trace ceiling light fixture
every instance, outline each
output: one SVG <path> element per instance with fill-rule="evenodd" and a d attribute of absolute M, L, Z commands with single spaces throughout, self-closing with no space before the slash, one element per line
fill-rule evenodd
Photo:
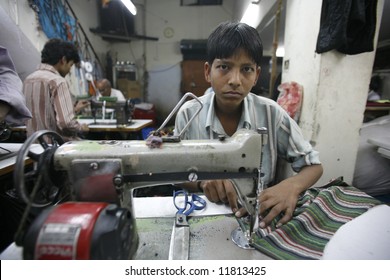
<path fill-rule="evenodd" d="M 131 13 L 131 14 L 136 15 L 137 11 L 136 7 L 135 6 L 132 2 L 131 0 L 121 0 L 121 1 Z"/>
<path fill-rule="evenodd" d="M 257 28 L 258 25 L 260 21 L 260 9 L 258 3 L 255 3 L 251 2 L 248 6 L 240 22 L 245 23 L 255 28 Z"/>

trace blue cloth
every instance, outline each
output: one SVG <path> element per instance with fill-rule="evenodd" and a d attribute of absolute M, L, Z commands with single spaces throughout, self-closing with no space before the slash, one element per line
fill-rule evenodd
<path fill-rule="evenodd" d="M 49 39 L 56 38 L 60 38 L 66 41 L 74 41 L 76 32 L 76 21 L 73 17 L 69 15 L 62 1 L 58 0 L 53 0 L 49 1 L 45 0 L 33 0 L 34 5 L 39 9 L 37 13 L 41 27 L 44 32 Z"/>

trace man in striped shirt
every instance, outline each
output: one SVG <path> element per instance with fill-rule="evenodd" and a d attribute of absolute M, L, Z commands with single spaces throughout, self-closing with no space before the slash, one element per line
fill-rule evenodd
<path fill-rule="evenodd" d="M 68 84 L 65 78 L 73 65 L 80 62 L 80 58 L 77 49 L 72 43 L 64 41 L 60 39 L 51 39 L 45 45 L 41 53 L 41 63 L 36 71 L 29 75 L 25 80 L 23 84 L 23 91 L 26 98 L 26 102 L 28 107 L 32 113 L 33 118 L 26 123 L 27 137 L 39 130 L 47 130 L 54 131 L 61 135 L 65 141 L 76 140 L 80 139 L 78 135 L 88 131 L 88 126 L 79 124 L 75 118 L 75 113 L 88 105 L 88 101 L 78 101 L 74 107 Z"/>
<path fill-rule="evenodd" d="M 245 128 L 253 130 L 262 127 L 267 127 L 269 136 L 268 143 L 264 146 L 262 170 L 265 174 L 264 182 L 268 187 L 259 196 L 261 221 L 260 227 L 264 227 L 280 214 L 284 216 L 278 221 L 277 228 L 288 222 L 292 217 L 299 195 L 318 181 L 323 171 L 318 154 L 304 138 L 299 127 L 277 103 L 272 100 L 250 93 L 251 88 L 255 85 L 260 74 L 260 65 L 263 51 L 261 39 L 255 29 L 243 23 L 232 23 L 226 22 L 219 25 L 210 35 L 207 43 L 208 59 L 204 66 L 205 77 L 207 81 L 211 83 L 212 92 L 201 97 L 203 108 L 183 135 L 183 139 L 217 139 L 218 135 L 232 136 L 239 129 Z M 202 181 L 197 185 L 205 194 L 210 201 L 228 203 L 237 217 L 241 217 L 244 213 L 244 209 L 239 209 L 235 190 L 230 180 L 215 180 L 213 181 Z M 177 115 L 175 125 L 175 134 L 179 134 L 198 109 L 200 105 L 196 100 L 191 100 L 182 105 Z M 289 161 L 296 175 L 274 184 L 278 157 Z"/>

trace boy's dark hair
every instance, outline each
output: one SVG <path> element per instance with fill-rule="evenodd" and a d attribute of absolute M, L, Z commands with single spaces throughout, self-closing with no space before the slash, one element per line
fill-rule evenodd
<path fill-rule="evenodd" d="M 73 43 L 65 41 L 61 39 L 54 38 L 47 41 L 41 53 L 41 62 L 53 65 L 57 64 L 64 56 L 68 62 L 72 60 L 75 64 L 80 62 L 80 57 L 78 51 L 76 47 Z"/>
<path fill-rule="evenodd" d="M 210 65 L 213 63 L 214 59 L 229 58 L 240 48 L 244 49 L 257 65 L 260 65 L 263 53 L 263 47 L 261 39 L 256 29 L 244 23 L 234 22 L 223 22 L 217 26 L 217 27 L 210 35 L 207 42 L 207 58 Z"/>

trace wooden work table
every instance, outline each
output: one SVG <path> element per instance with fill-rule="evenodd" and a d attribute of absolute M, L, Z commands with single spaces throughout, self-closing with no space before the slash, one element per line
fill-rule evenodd
<path fill-rule="evenodd" d="M 118 125 L 117 126 L 115 118 L 114 120 L 109 119 L 107 120 L 96 120 L 96 124 L 94 120 L 95 119 L 78 119 L 78 122 L 82 124 L 88 124 L 89 130 L 92 132 L 138 132 L 142 130 L 144 128 L 150 126 L 153 122 L 153 120 L 147 119 L 133 119 L 129 124 L 125 125 Z"/>
<path fill-rule="evenodd" d="M 117 125 L 115 119 L 98 120 L 90 119 L 78 119 L 78 122 L 82 124 L 87 124 L 89 128 L 89 133 L 93 135 L 92 139 L 96 140 L 100 138 L 109 139 L 115 136 L 109 135 L 112 133 L 118 133 L 121 135 L 121 139 L 125 140 L 132 139 L 140 139 L 143 137 L 140 135 L 143 128 L 153 125 L 153 120 L 149 119 L 133 119 L 129 124 L 125 125 Z M 26 126 L 17 126 L 10 129 L 14 132 L 23 133 L 27 132 L 26 131 Z M 89 137 L 86 138 L 89 139 Z"/>
<path fill-rule="evenodd" d="M 1 154 L 6 156 L 8 152 L 9 153 L 13 156 L 3 159 L 2 160 L 0 155 L 0 176 L 6 175 L 7 174 L 13 172 L 14 168 L 14 165 L 16 161 L 17 154 L 16 154 L 21 148 L 23 144 L 21 143 L 0 143 L 1 150 Z M 33 144 L 30 150 L 37 153 L 41 153 L 43 150 L 42 146 L 38 144 Z M 33 162 L 28 158 L 26 158 L 25 163 L 25 164 L 29 164 Z"/>

